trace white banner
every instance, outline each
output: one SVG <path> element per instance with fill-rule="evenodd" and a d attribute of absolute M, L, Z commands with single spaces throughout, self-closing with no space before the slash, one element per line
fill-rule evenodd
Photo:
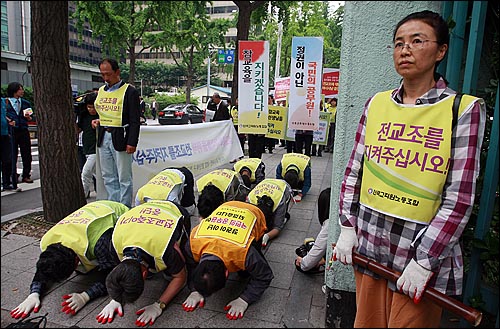
<path fill-rule="evenodd" d="M 323 45 L 323 37 L 293 37 L 292 42 L 291 67 L 289 103 L 289 111 L 288 124 L 289 128 L 301 130 L 318 130 L 321 95 L 322 77 Z"/>
<path fill-rule="evenodd" d="M 220 121 L 185 125 L 141 126 L 138 146 L 136 151 L 133 155 L 133 199 L 139 188 L 145 184 L 158 173 L 167 167 L 180 167 L 184 166 L 192 172 L 196 179 L 224 164 L 243 156 L 243 151 L 231 120 Z M 107 195 L 100 173 L 98 146 L 97 149 L 96 173 L 97 181 L 97 199 L 106 199 Z"/>
<path fill-rule="evenodd" d="M 263 134 L 267 134 L 269 77 L 269 41 L 239 41 L 238 56 L 238 133 Z"/>

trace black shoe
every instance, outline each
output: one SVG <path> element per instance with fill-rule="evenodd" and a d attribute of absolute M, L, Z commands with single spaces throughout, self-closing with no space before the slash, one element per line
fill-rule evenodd
<path fill-rule="evenodd" d="M 322 157 L 322 154 L 320 153 L 319 152 L 318 157 Z"/>

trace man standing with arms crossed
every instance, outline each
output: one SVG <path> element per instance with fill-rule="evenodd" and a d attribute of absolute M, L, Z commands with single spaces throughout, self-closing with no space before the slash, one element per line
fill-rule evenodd
<path fill-rule="evenodd" d="M 100 72 L 106 84 L 99 89 L 95 106 L 100 118 L 95 120 L 91 123 L 98 129 L 97 145 L 99 153 L 99 164 L 108 200 L 119 202 L 131 208 L 132 203 L 133 186 L 132 167 L 132 155 L 136 150 L 139 138 L 140 126 L 140 100 L 138 91 L 131 85 L 121 80 L 118 62 L 113 59 L 103 59 L 99 65 Z"/>

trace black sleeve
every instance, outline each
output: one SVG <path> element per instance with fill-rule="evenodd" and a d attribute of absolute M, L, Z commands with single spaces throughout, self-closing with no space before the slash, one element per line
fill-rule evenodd
<path fill-rule="evenodd" d="M 140 126 L 140 116 L 141 118 L 140 103 L 139 92 L 133 86 L 129 86 L 125 94 L 124 107 L 124 111 L 122 125 L 128 125 L 127 129 L 127 145 L 137 146 L 139 140 Z"/>

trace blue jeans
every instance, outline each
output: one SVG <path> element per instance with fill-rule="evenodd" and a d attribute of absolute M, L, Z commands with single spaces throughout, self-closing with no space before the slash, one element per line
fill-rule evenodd
<path fill-rule="evenodd" d="M 101 145 L 99 149 L 99 156 L 101 172 L 105 188 L 108 196 L 107 199 L 113 201 L 119 202 L 131 208 L 132 202 L 133 187 L 132 166 L 132 154 L 128 154 L 124 151 L 119 152 L 115 150 L 112 141 L 111 133 L 107 132 L 104 132 L 104 137 Z"/>

